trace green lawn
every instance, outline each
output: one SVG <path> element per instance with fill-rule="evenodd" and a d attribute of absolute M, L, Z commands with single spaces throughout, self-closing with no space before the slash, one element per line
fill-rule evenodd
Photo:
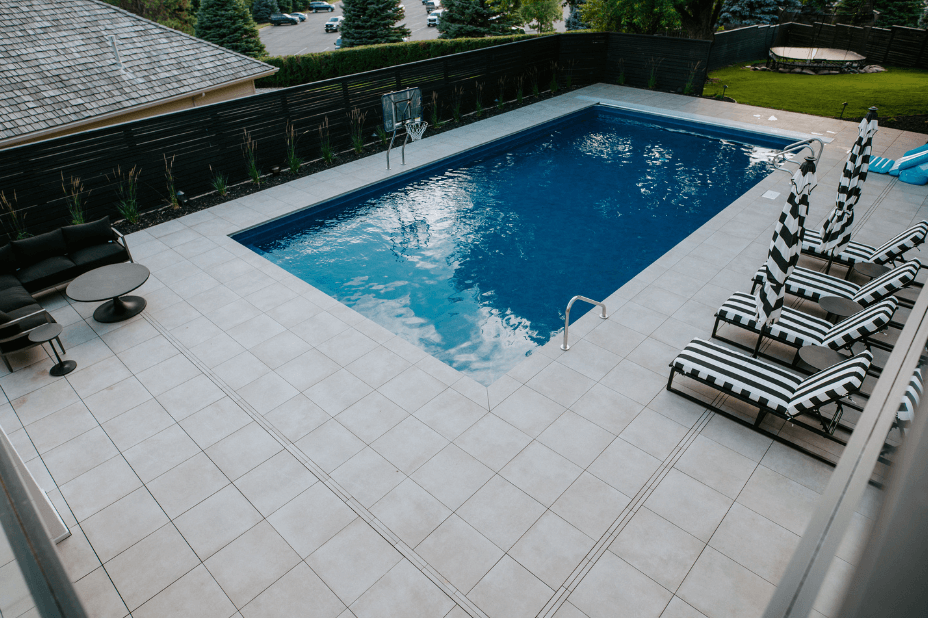
<path fill-rule="evenodd" d="M 718 83 L 707 83 L 703 93 L 707 96 L 721 94 L 723 84 L 728 86 L 725 94 L 740 103 L 828 117 L 839 117 L 843 102 L 848 102 L 844 118 L 859 118 L 865 115 L 868 107 L 877 105 L 881 117 L 928 114 L 928 71 L 908 68 L 889 68 L 886 72 L 869 74 L 809 75 L 747 70 L 742 65 L 718 70 L 709 74 Z"/>

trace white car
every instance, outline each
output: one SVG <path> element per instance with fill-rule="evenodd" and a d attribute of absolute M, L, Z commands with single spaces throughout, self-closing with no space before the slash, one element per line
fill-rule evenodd
<path fill-rule="evenodd" d="M 333 16 L 326 22 L 324 28 L 326 33 L 332 32 L 336 32 L 340 30 L 341 25 L 344 20 L 344 16 Z"/>
<path fill-rule="evenodd" d="M 441 16 L 443 12 L 441 8 L 430 13 L 427 19 L 427 27 L 437 27 Z"/>

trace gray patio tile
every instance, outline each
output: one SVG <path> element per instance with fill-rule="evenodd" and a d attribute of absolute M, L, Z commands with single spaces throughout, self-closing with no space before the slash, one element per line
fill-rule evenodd
<path fill-rule="evenodd" d="M 128 369 L 134 373 L 138 373 L 180 353 L 176 347 L 164 337 L 159 335 L 117 354 L 118 357 Z"/>
<path fill-rule="evenodd" d="M 174 524 L 201 560 L 205 560 L 248 530 L 262 520 L 261 516 L 235 486 L 227 485 L 226 487 L 175 519 Z"/>
<path fill-rule="evenodd" d="M 761 461 L 762 465 L 818 493 L 823 493 L 834 469 L 827 465 L 804 454 L 797 452 L 782 444 L 773 442 Z"/>
<path fill-rule="evenodd" d="M 239 298 L 217 308 L 204 311 L 204 314 L 216 325 L 227 333 L 234 327 L 240 324 L 250 322 L 262 314 L 258 309 L 243 299 Z"/>
<path fill-rule="evenodd" d="M 554 592 L 527 570 L 508 556 L 504 556 L 468 594 L 469 598 L 482 608 L 493 618 L 528 618 L 537 614 L 544 606 Z"/>
<path fill-rule="evenodd" d="M 629 503 L 630 499 L 604 482 L 585 471 L 561 496 L 550 508 L 555 513 L 591 538 L 598 540 L 616 520 Z"/>
<path fill-rule="evenodd" d="M 119 450 L 124 451 L 169 427 L 174 424 L 174 420 L 155 400 L 151 399 L 140 405 L 105 423 L 103 427 Z"/>
<path fill-rule="evenodd" d="M 661 464 L 659 460 L 621 439 L 615 439 L 588 468 L 588 471 L 624 494 L 628 496 L 634 496 L 644 485 Z"/>
<path fill-rule="evenodd" d="M 61 486 L 61 491 L 76 519 L 80 522 L 127 495 L 142 485 L 139 479 L 121 456 L 116 456 Z"/>
<path fill-rule="evenodd" d="M 446 615 L 456 604 L 407 560 L 403 560 L 375 584 L 350 607 L 357 618 L 389 618 L 403 616 L 415 616 L 419 618 L 440 618 Z"/>
<path fill-rule="evenodd" d="M 108 576 L 101 566 L 75 583 L 75 589 L 85 608 L 89 612 L 96 618 L 122 618 L 128 615 L 128 609 Z"/>
<path fill-rule="evenodd" d="M 366 443 L 370 444 L 394 427 L 408 416 L 407 412 L 378 392 L 372 392 L 351 406 L 336 417 L 339 422 Z"/>
<path fill-rule="evenodd" d="M 803 534 L 819 498 L 819 494 L 763 466 L 758 466 L 737 499 L 739 503 L 792 532 L 799 535 Z"/>
<path fill-rule="evenodd" d="M 297 297 L 296 293 L 280 283 L 275 282 L 257 291 L 251 293 L 244 298 L 263 312 L 267 312 Z"/>
<path fill-rule="evenodd" d="M 641 507 L 610 546 L 611 551 L 646 575 L 672 592 L 678 588 L 705 546 L 704 542 L 694 537 L 646 508 Z"/>
<path fill-rule="evenodd" d="M 133 616 L 141 618 L 182 618 L 193 615 L 203 618 L 228 618 L 236 612 L 234 606 L 204 566 L 199 565 L 166 588 L 133 612 Z"/>
<path fill-rule="evenodd" d="M 146 489 L 143 487 L 136 490 L 93 515 L 82 522 L 81 527 L 93 547 L 94 552 L 104 563 L 168 523 L 168 518 Z"/>
<path fill-rule="evenodd" d="M 773 584 L 778 584 L 792 555 L 798 544 L 800 537 L 739 504 L 735 503 L 709 542 L 710 546 Z"/>
<path fill-rule="evenodd" d="M 562 405 L 568 407 L 578 400 L 581 396 L 591 388 L 595 382 L 582 374 L 560 363 L 551 363 L 526 383 L 526 385 Z"/>
<path fill-rule="evenodd" d="M 646 408 L 627 426 L 619 436 L 624 440 L 657 458 L 663 460 L 669 455 L 687 433 L 687 429 L 681 425 L 651 410 Z"/>
<path fill-rule="evenodd" d="M 223 333 L 223 331 L 206 317 L 201 316 L 186 323 L 170 331 L 171 335 L 187 348 L 192 348 L 205 342 Z"/>
<path fill-rule="evenodd" d="M 119 453 L 102 428 L 95 428 L 44 454 L 42 458 L 50 473 L 59 487 L 76 478 Z"/>
<path fill-rule="evenodd" d="M 543 369 L 554 361 L 544 354 L 533 354 L 519 363 L 505 375 L 523 384 L 527 382 L 536 375 Z"/>
<path fill-rule="evenodd" d="M 451 511 L 413 481 L 406 479 L 371 507 L 371 512 L 393 532 L 411 547 L 415 547 L 450 515 Z"/>
<path fill-rule="evenodd" d="M 325 341 L 317 345 L 317 349 L 343 367 L 347 366 L 378 347 L 377 343 L 353 328 L 348 328 Z"/>
<path fill-rule="evenodd" d="M 848 588 L 851 584 L 854 573 L 854 567 L 840 559 L 836 558 L 832 562 L 828 569 L 820 591 L 813 605 L 813 609 L 817 616 L 835 616 L 839 615 Z"/>
<path fill-rule="evenodd" d="M 311 460 L 328 473 L 330 473 L 364 448 L 365 444 L 335 420 L 330 420 L 300 439 L 295 445 Z"/>
<path fill-rule="evenodd" d="M 269 316 L 282 325 L 289 329 L 292 329 L 303 322 L 322 312 L 321 308 L 309 300 L 300 296 L 296 297 L 281 303 L 273 308 L 268 309 L 264 309 Z M 297 293 L 291 291 L 294 295 Z"/>
<path fill-rule="evenodd" d="M 692 428 L 703 415 L 706 410 L 705 405 L 695 403 L 668 391 L 665 390 L 660 393 L 648 404 L 648 408 L 674 421 L 687 428 Z"/>
<path fill-rule="evenodd" d="M 188 572 L 197 566 L 199 562 L 195 555 L 172 524 L 167 524 L 152 534 L 108 562 L 104 567 L 129 608 L 133 610 Z"/>
<path fill-rule="evenodd" d="M 610 432 L 618 436 L 642 409 L 642 405 L 600 384 L 596 384 L 575 403 L 571 407 L 572 411 Z"/>
<path fill-rule="evenodd" d="M 526 446 L 532 441 L 530 437 L 500 419 L 493 414 L 488 414 L 472 426 L 454 441 L 456 445 L 485 465 L 496 471 L 502 468 Z"/>
<path fill-rule="evenodd" d="M 761 461 L 773 442 L 770 438 L 763 436 L 752 430 L 713 413 L 713 416 L 700 435 L 710 439 L 756 462 Z"/>
<path fill-rule="evenodd" d="M 177 355 L 154 366 L 136 375 L 137 379 L 147 388 L 152 395 L 157 396 L 199 375 L 201 371 L 183 355 Z"/>
<path fill-rule="evenodd" d="M 229 481 L 205 454 L 201 453 L 185 461 L 161 476 L 147 483 L 146 486 L 170 518 L 175 518 L 201 502 L 227 485 Z"/>
<path fill-rule="evenodd" d="M 84 398 L 94 394 L 105 388 L 132 376 L 129 371 L 118 358 L 114 356 L 93 365 L 78 369 L 65 377 L 80 397 Z M 10 398 L 16 397 L 15 390 L 12 394 L 0 378 L 0 383 Z"/>
<path fill-rule="evenodd" d="M 406 474 L 411 474 L 419 467 L 440 451 L 448 444 L 447 440 L 414 417 L 408 417 L 371 444 L 372 448 L 382 455 Z"/>
<path fill-rule="evenodd" d="M 266 517 L 317 482 L 316 477 L 289 452 L 283 451 L 236 480 L 235 484 L 255 507 Z"/>
<path fill-rule="evenodd" d="M 311 349 L 305 341 L 289 332 L 284 330 L 273 336 L 250 348 L 251 353 L 257 358 L 273 370 L 298 357 Z"/>
<path fill-rule="evenodd" d="M 366 447 L 332 472 L 332 477 L 353 497 L 366 507 L 370 507 L 401 482 L 405 478 L 404 474 L 391 463 L 369 447 Z"/>
<path fill-rule="evenodd" d="M 493 476 L 493 472 L 488 468 L 453 444 L 448 446 L 416 471 L 412 476 L 414 480 L 451 509 L 456 509 L 468 499 Z"/>
<path fill-rule="evenodd" d="M 80 527 L 75 521 L 66 522 L 71 531 L 71 535 L 67 538 L 56 544 L 57 553 L 69 578 L 75 582 L 100 566 L 100 561 Z M 5 541 L 4 554 L 7 563 L 12 558 L 7 558 L 10 546 Z"/>
<path fill-rule="evenodd" d="M 588 618 L 585 614 L 578 609 L 568 601 L 565 601 L 560 607 L 554 615 L 554 618 Z"/>
<path fill-rule="evenodd" d="M 472 589 L 504 554 L 500 549 L 456 515 L 452 514 L 425 540 L 416 547 L 416 552 L 461 591 L 466 593 Z"/>
<path fill-rule="evenodd" d="M 312 349 L 285 364 L 277 369 L 277 373 L 300 391 L 304 391 L 314 386 L 338 371 L 339 367 L 336 363 L 317 350 Z"/>
<path fill-rule="evenodd" d="M 697 436 L 676 463 L 675 468 L 731 498 L 736 498 L 753 472 L 757 464 L 749 459 L 717 443 L 702 436 Z"/>
<path fill-rule="evenodd" d="M 167 306 L 148 309 L 149 317 L 154 319 L 165 328 L 170 330 L 178 327 L 190 321 L 201 317 L 201 313 L 186 302 L 182 300 L 178 302 L 174 302 Z"/>
<path fill-rule="evenodd" d="M 669 364 L 676 356 L 681 348 L 690 342 L 691 336 L 680 346 L 673 346 L 662 342 L 652 336 L 646 339 L 627 355 L 628 360 L 637 364 L 658 374 L 663 373 L 668 369 Z M 701 331 L 700 335 L 705 336 Z"/>
<path fill-rule="evenodd" d="M 541 433 L 564 412 L 565 407 L 529 386 L 521 386 L 493 409 L 493 413 L 528 435 L 536 437 Z"/>
<path fill-rule="evenodd" d="M 555 359 L 557 363 L 565 366 L 595 381 L 601 379 L 618 364 L 621 359 L 619 355 L 613 353 L 602 347 L 584 339 L 571 344 L 570 350 L 559 354 Z"/>
<path fill-rule="evenodd" d="M 273 282 L 265 273 L 260 270 L 255 269 L 225 283 L 226 286 L 241 296 L 247 296 L 262 290 Z"/>
<path fill-rule="evenodd" d="M 624 360 L 600 382 L 600 383 L 637 402 L 646 405 L 666 386 L 667 379 L 664 375 L 657 374 L 626 359 Z"/>
<path fill-rule="evenodd" d="M 583 470 L 545 446 L 537 442 L 532 442 L 505 467 L 500 472 L 499 474 L 545 506 L 551 506 L 558 498 L 579 476 Z"/>
<path fill-rule="evenodd" d="M 645 506 L 698 539 L 707 542 L 714 532 L 732 504 L 732 500 L 705 485 L 678 471 L 671 469 L 647 500 Z"/>
<path fill-rule="evenodd" d="M 302 394 L 299 394 L 265 415 L 266 419 L 289 440 L 295 442 L 330 419 L 331 417 Z"/>
<path fill-rule="evenodd" d="M 606 552 L 581 581 L 570 598 L 570 602 L 591 618 L 609 618 L 615 615 L 615 608 L 620 607 L 629 614 L 646 618 L 658 618 L 672 597 L 671 593 L 610 552 Z"/>
<path fill-rule="evenodd" d="M 383 394 L 402 407 L 408 412 L 413 413 L 448 387 L 445 384 L 429 375 L 417 367 L 410 367 L 377 389 Z"/>
<path fill-rule="evenodd" d="M 308 343 L 313 346 L 317 346 L 349 328 L 347 324 L 334 316 L 330 313 L 323 311 L 322 311 L 289 327 L 291 331 L 302 338 Z M 296 301 L 289 301 L 292 303 Z"/>
<path fill-rule="evenodd" d="M 459 380 L 451 385 L 452 389 L 466 396 L 482 408 L 489 409 L 488 388 L 477 382 L 468 376 L 462 376 Z"/>
<path fill-rule="evenodd" d="M 223 391 L 206 375 L 201 374 L 157 396 L 158 401 L 175 420 L 180 421 L 201 410 L 205 407 L 216 402 L 224 397 Z"/>
<path fill-rule="evenodd" d="M 506 375 L 504 375 L 487 387 L 487 393 L 489 406 L 492 411 L 494 409 L 514 392 L 522 386 L 520 382 Z"/>
<path fill-rule="evenodd" d="M 545 512 L 545 507 L 501 477 L 495 476 L 464 504 L 456 511 L 460 517 L 505 551 L 512 547 L 525 532 Z"/>
<path fill-rule="evenodd" d="M 287 332 L 284 327 L 265 314 L 262 313 L 244 322 L 224 331 L 241 345 L 247 349 L 252 348 L 268 340 L 275 336 Z M 290 337 L 294 337 L 291 333 Z"/>
<path fill-rule="evenodd" d="M 706 616 L 675 595 L 662 614 L 660 618 L 706 618 Z"/>
<path fill-rule="evenodd" d="M 706 548 L 691 570 L 678 592 L 679 597 L 710 618 L 749 618 L 761 616 L 775 590 L 773 585 L 711 548 Z"/>
<path fill-rule="evenodd" d="M 97 421 L 84 404 L 79 401 L 70 405 L 28 425 L 26 431 L 36 450 L 41 454 L 57 447 L 93 428 L 98 426 Z"/>
<path fill-rule="evenodd" d="M 80 400 L 76 393 L 66 380 L 57 380 L 47 385 L 17 399 L 11 401 L 19 420 L 24 425 L 28 425 L 45 417 Z"/>
<path fill-rule="evenodd" d="M 568 411 L 562 415 L 553 423 L 538 437 L 538 441 L 547 446 L 574 463 L 585 468 L 591 464 L 615 438 L 612 434 L 578 415 Z"/>
<path fill-rule="evenodd" d="M 200 448 L 196 444 L 183 430 L 180 426 L 175 424 L 123 452 L 124 456 L 141 480 L 146 483 L 200 452 Z"/>
<path fill-rule="evenodd" d="M 229 397 L 224 397 L 180 421 L 180 425 L 201 448 L 205 449 L 209 447 L 235 432 L 251 422 L 251 418 L 236 404 Z"/>
<path fill-rule="evenodd" d="M 341 369 L 318 382 L 305 390 L 304 394 L 331 415 L 335 415 L 343 411 L 372 391 L 370 387 L 344 369 Z M 317 352 L 313 351 L 306 354 L 314 354 Z"/>
<path fill-rule="evenodd" d="M 262 427 L 255 422 L 251 422 L 227 437 L 208 448 L 205 452 L 230 480 L 234 480 L 238 478 L 283 450 L 282 445 Z"/>
<path fill-rule="evenodd" d="M 402 338 L 403 337 L 395 336 L 381 343 L 386 348 L 397 354 L 409 363 L 416 363 L 426 356 L 426 352 Z"/>
<path fill-rule="evenodd" d="M 462 378 L 462 373 L 445 363 L 432 356 L 427 356 L 416 363 L 416 366 L 448 386 L 450 386 Z"/>
<path fill-rule="evenodd" d="M 608 321 L 625 327 L 646 336 L 651 334 L 668 316 L 679 308 L 686 300 L 668 293 L 668 309 L 673 306 L 673 310 L 663 314 L 654 307 L 643 305 L 636 301 L 627 303 L 612 313 Z M 621 350 L 611 349 L 618 354 Z M 594 339 L 594 343 L 600 344 Z"/>
<path fill-rule="evenodd" d="M 144 320 L 138 320 L 118 329 L 107 333 L 101 336 L 104 343 L 115 353 L 119 353 L 125 351 L 150 339 L 159 335 L 158 331 L 148 322 Z"/>
<path fill-rule="evenodd" d="M 261 415 L 265 414 L 276 408 L 295 396 L 300 392 L 289 384 L 286 380 L 275 373 L 268 373 L 249 383 L 236 392 Z"/>
<path fill-rule="evenodd" d="M 403 558 L 396 550 L 362 520 L 356 519 L 305 560 L 313 570 L 344 603 L 349 605 L 359 598 L 364 592 L 398 563 Z"/>
<path fill-rule="evenodd" d="M 594 541 L 561 518 L 549 511 L 539 519 L 509 552 L 511 556 L 553 590 L 557 590 L 594 545 Z"/>
<path fill-rule="evenodd" d="M 418 419 L 449 440 L 453 440 L 486 414 L 487 410 L 455 390 L 447 389 L 419 409 L 415 414 Z"/>
<path fill-rule="evenodd" d="M 382 346 L 378 346 L 347 365 L 346 369 L 373 388 L 378 388 L 404 371 L 410 366 L 409 362 Z"/>
<path fill-rule="evenodd" d="M 276 618 L 280 616 L 311 616 L 315 618 L 335 618 L 345 611 L 345 606 L 338 598 L 307 565 L 301 562 L 242 609 L 242 617 L 247 618 Z"/>
<path fill-rule="evenodd" d="M 351 523 L 357 519 L 357 515 L 323 483 L 316 483 L 291 501 L 269 516 L 267 520 L 302 558 L 306 558 Z"/>
<path fill-rule="evenodd" d="M 238 343 L 227 334 L 222 333 L 191 348 L 191 352 L 205 365 L 210 368 L 214 368 L 245 351 L 245 348 Z"/>

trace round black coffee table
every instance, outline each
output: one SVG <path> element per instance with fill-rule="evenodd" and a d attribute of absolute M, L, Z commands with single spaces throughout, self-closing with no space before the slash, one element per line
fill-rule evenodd
<path fill-rule="evenodd" d="M 856 314 L 864 308 L 858 303 L 852 300 L 844 298 L 832 296 L 821 297 L 818 303 L 830 316 L 835 316 L 838 320 Z"/>
<path fill-rule="evenodd" d="M 75 361 L 71 360 L 67 360 L 63 361 L 55 348 L 54 341 L 58 341 L 58 344 L 64 354 L 64 348 L 60 341 L 59 337 L 62 331 L 61 325 L 57 323 L 48 323 L 36 328 L 29 332 L 28 338 L 31 342 L 41 344 L 48 342 L 58 362 L 49 371 L 50 375 L 57 377 L 63 376 L 69 373 L 75 369 L 77 365 Z"/>
<path fill-rule="evenodd" d="M 815 345 L 808 345 L 800 348 L 798 352 L 800 360 L 815 370 L 820 371 L 829 368 L 842 361 L 847 360 L 847 357 L 828 347 Z"/>
<path fill-rule="evenodd" d="M 119 322 L 130 318 L 142 312 L 148 303 L 144 298 L 136 296 L 123 296 L 144 284 L 150 276 L 149 269 L 139 264 L 128 263 L 104 266 L 79 276 L 70 283 L 66 290 L 67 296 L 78 302 L 96 302 L 110 300 L 97 308 L 93 315 L 95 320 L 102 323 Z"/>

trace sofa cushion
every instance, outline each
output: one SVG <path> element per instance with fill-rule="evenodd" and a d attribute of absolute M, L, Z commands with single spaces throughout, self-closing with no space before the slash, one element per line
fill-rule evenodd
<path fill-rule="evenodd" d="M 22 287 L 22 286 L 18 279 L 12 274 L 0 274 L 0 292 L 8 289 L 14 287 Z"/>
<path fill-rule="evenodd" d="M 17 266 L 14 251 L 11 244 L 9 243 L 0 248 L 0 274 L 13 274 Z"/>
<path fill-rule="evenodd" d="M 107 215 L 99 220 L 88 223 L 76 225 L 66 226 L 62 228 L 63 237 L 67 246 L 67 253 L 72 254 L 78 250 L 95 245 L 104 244 L 114 240 L 114 234 L 111 228 L 109 217 Z"/>
<path fill-rule="evenodd" d="M 30 305 L 35 304 L 35 300 L 20 284 L 15 287 L 9 288 L 0 292 L 0 311 L 11 314 L 16 310 Z"/>
<path fill-rule="evenodd" d="M 71 260 L 63 255 L 55 255 L 28 266 L 24 266 L 17 272 L 17 277 L 27 291 L 34 292 L 58 285 L 80 274 L 79 270 Z"/>
<path fill-rule="evenodd" d="M 63 256 L 67 254 L 67 249 L 61 229 L 25 239 L 11 241 L 18 264 L 22 268 L 32 265 L 54 256 Z"/>
<path fill-rule="evenodd" d="M 81 272 L 86 272 L 104 265 L 121 263 L 128 260 L 129 256 L 124 247 L 116 242 L 95 245 L 73 251 L 70 256 L 71 259 Z"/>
<path fill-rule="evenodd" d="M 0 339 L 15 335 L 18 332 L 28 331 L 32 329 L 47 323 L 46 315 L 44 312 L 31 317 L 16 324 L 5 327 L 0 323 Z M 0 344 L 0 351 L 7 353 L 32 346 L 33 344 L 28 340 L 28 336 L 26 335 L 14 340 Z M 42 307 L 36 303 L 32 304 L 21 308 L 4 315 L 6 315 L 10 320 L 26 316 L 36 312 L 42 311 Z"/>

